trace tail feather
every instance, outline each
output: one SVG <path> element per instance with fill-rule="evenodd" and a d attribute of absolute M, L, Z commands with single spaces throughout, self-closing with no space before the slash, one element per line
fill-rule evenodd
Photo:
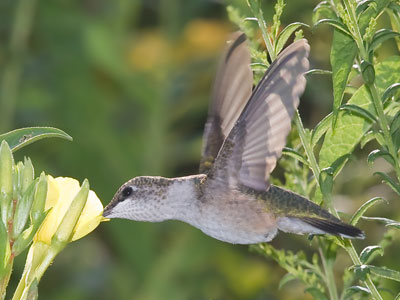
<path fill-rule="evenodd" d="M 337 220 L 331 219 L 323 219 L 312 217 L 301 217 L 300 220 L 312 226 L 329 234 L 335 235 L 339 235 L 343 237 L 349 238 L 364 239 L 365 235 L 363 231 L 353 226 L 340 221 L 338 218 Z"/>

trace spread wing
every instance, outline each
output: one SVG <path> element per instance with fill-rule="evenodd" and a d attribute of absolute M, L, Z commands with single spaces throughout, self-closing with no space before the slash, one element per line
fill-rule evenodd
<path fill-rule="evenodd" d="M 309 68 L 308 56 L 309 52 L 309 46 L 306 40 L 302 39 L 292 44 L 283 51 L 271 65 L 255 89 L 243 112 L 225 141 L 216 159 L 211 173 L 213 177 L 224 180 L 231 186 L 242 184 L 258 190 L 266 190 L 269 186 L 269 176 L 274 168 L 286 142 L 286 138 L 290 130 L 292 117 L 299 103 L 299 98 L 305 88 L 306 82 L 304 74 Z"/>
<path fill-rule="evenodd" d="M 207 119 L 205 126 L 203 137 L 203 142 L 202 157 L 200 165 L 200 172 L 205 173 L 209 171 L 225 139 L 228 135 L 250 97 L 253 83 L 253 76 L 250 66 L 251 58 L 244 33 L 237 32 L 232 35 L 231 40 L 226 48 L 218 69 L 213 91 Z"/>

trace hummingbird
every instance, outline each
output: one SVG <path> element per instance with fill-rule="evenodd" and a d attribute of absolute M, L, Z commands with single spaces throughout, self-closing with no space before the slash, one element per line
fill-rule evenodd
<path fill-rule="evenodd" d="M 253 90 L 253 74 L 250 66 L 251 58 L 245 33 L 235 32 L 228 43 L 218 68 L 203 136 L 203 147 L 199 174 L 175 178 L 168 178 L 152 176 L 141 176 L 133 178 L 121 186 L 103 212 L 105 218 L 119 218 L 139 221 L 160 222 L 166 220 L 179 220 L 194 226 L 215 239 L 234 244 L 249 244 L 271 241 L 279 231 L 300 234 L 329 234 L 349 238 L 364 238 L 364 233 L 359 229 L 343 222 L 318 205 L 302 196 L 270 183 L 270 176 L 281 154 L 291 127 L 291 121 L 299 103 L 299 98 L 304 91 L 306 83 L 304 74 L 309 68 L 308 58 L 310 47 L 305 39 L 298 40 L 283 50 L 271 64 L 258 84 Z"/>

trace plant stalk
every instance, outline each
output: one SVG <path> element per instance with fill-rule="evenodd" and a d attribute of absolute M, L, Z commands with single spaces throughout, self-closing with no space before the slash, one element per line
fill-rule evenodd
<path fill-rule="evenodd" d="M 334 280 L 334 275 L 331 267 L 329 266 L 325 256 L 322 249 L 321 243 L 318 244 L 320 244 L 319 249 L 321 259 L 324 270 L 326 282 L 331 300 L 339 300 L 338 296 L 335 279 Z"/>
<path fill-rule="evenodd" d="M 345 240 L 345 248 L 352 260 L 355 266 L 356 265 L 362 265 L 362 263 L 358 256 L 358 255 L 351 241 L 349 240 Z M 377 300 L 381 300 L 383 299 L 379 293 L 369 274 L 366 274 L 366 279 L 364 282 L 367 287 L 369 290 L 373 299 Z"/>

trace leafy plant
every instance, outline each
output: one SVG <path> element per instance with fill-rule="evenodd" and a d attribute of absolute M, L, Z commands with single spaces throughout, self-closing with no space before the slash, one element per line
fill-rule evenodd
<path fill-rule="evenodd" d="M 56 256 L 69 242 L 81 238 L 96 228 L 102 219 L 102 212 L 103 208 L 100 201 L 94 194 L 89 195 L 89 184 L 86 179 L 80 188 L 77 181 L 71 178 L 58 178 L 54 179 L 43 173 L 36 179 L 31 159 L 25 158 L 24 162 L 14 163 L 12 152 L 37 140 L 50 137 L 57 137 L 71 140 L 70 136 L 59 129 L 46 127 L 30 127 L 16 130 L 0 135 L 0 294 L 0 299 L 4 299 L 13 268 L 14 259 L 29 247 L 24 272 L 12 299 L 16 300 L 29 299 L 37 299 L 39 281 Z M 81 214 L 85 210 L 85 215 Z"/>
<path fill-rule="evenodd" d="M 299 113 L 295 115 L 294 121 L 299 139 L 294 134 L 288 142 L 290 146 L 284 150 L 285 157 L 279 162 L 289 171 L 285 174 L 286 184 L 289 188 L 309 197 L 318 203 L 323 203 L 335 216 L 340 217 L 332 202 L 332 192 L 335 182 L 357 146 L 364 147 L 367 143 L 374 142 L 378 147 L 368 155 L 366 163 L 372 165 L 379 156 L 386 160 L 392 167 L 392 172 L 374 172 L 400 197 L 400 160 L 399 156 L 400 140 L 400 106 L 398 102 L 400 82 L 400 56 L 396 55 L 382 60 L 377 57 L 376 53 L 382 43 L 399 37 L 400 7 L 397 1 L 387 0 L 373 1 L 336 0 L 320 2 L 315 8 L 312 27 L 314 31 L 324 24 L 334 27 L 330 58 L 332 70 L 311 70 L 308 74 L 331 74 L 333 86 L 333 99 L 332 112 L 324 118 L 311 130 L 304 128 Z M 374 299 L 382 299 L 381 290 L 383 279 L 400 281 L 400 271 L 383 266 L 377 266 L 372 264 L 375 257 L 384 254 L 384 248 L 392 244 L 394 232 L 400 228 L 398 221 L 377 217 L 365 217 L 364 214 L 383 199 L 378 195 L 363 204 L 353 215 L 350 221 L 354 226 L 362 219 L 378 221 L 385 224 L 388 230 L 381 240 L 363 249 L 359 253 L 350 240 L 337 237 L 316 237 L 312 239 L 317 244 L 319 260 L 316 253 L 310 262 L 304 254 L 275 249 L 272 245 L 260 244 L 251 248 L 278 262 L 289 273 L 281 279 L 280 287 L 294 279 L 301 280 L 309 293 L 317 299 L 348 299 L 372 297 Z M 254 66 L 267 68 L 277 56 L 294 32 L 299 39 L 306 25 L 298 22 L 290 24 L 280 31 L 281 25 L 280 19 L 285 5 L 283 0 L 278 0 L 275 7 L 275 14 L 271 23 L 267 23 L 263 14 L 261 2 L 257 0 L 247 1 L 253 15 L 246 18 L 238 8 L 227 7 L 232 21 L 245 31 L 250 31 L 246 23 L 251 22 L 257 24 L 261 32 L 262 40 L 259 44 L 253 39 L 251 43 L 253 49 Z M 353 264 L 345 271 L 340 285 L 335 279 L 333 268 L 339 249 L 345 249 Z M 381 18 L 389 17 L 393 28 L 380 28 Z M 351 86 L 352 81 L 359 76 L 363 81 L 362 86 Z M 261 49 L 265 45 L 268 56 Z"/>

